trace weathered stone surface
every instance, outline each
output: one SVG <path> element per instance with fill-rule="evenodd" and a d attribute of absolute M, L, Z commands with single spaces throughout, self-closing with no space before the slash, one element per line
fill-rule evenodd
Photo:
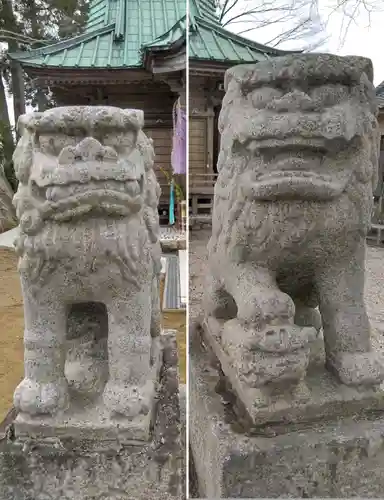
<path fill-rule="evenodd" d="M 20 422 L 37 421 L 41 415 L 65 420 L 73 409 L 70 390 L 80 394 L 80 400 L 92 399 L 96 404 L 89 408 L 103 408 L 98 415 L 93 412 L 91 420 L 105 421 L 107 412 L 111 418 L 124 418 L 137 421 L 141 440 L 144 426 L 148 435 L 159 367 L 155 353 L 160 327 L 159 280 L 160 262 L 159 223 L 157 209 L 160 191 L 153 169 L 154 154 L 152 144 L 142 131 L 144 114 L 139 110 L 126 110 L 110 107 L 84 107 L 78 106 L 54 109 L 22 116 L 19 127 L 22 135 L 14 155 L 16 173 L 20 183 L 14 199 L 20 223 L 20 232 L 16 247 L 20 257 L 19 266 L 25 309 L 25 377 L 14 393 L 15 406 L 29 417 L 20 416 Z"/>
<path fill-rule="evenodd" d="M 220 342 L 222 323 L 210 317 L 208 322 L 204 323 L 202 333 L 203 342 L 211 349 L 225 375 L 223 383 L 228 385 L 244 407 L 247 415 L 250 419 L 247 424 L 248 430 L 267 435 L 289 432 L 295 427 L 313 422 L 358 415 L 363 416 L 374 411 L 384 411 L 384 393 L 379 386 L 362 387 L 358 386 L 349 386 L 338 383 L 325 367 L 325 361 L 323 339 L 320 337 L 309 344 L 309 362 L 306 375 L 301 384 L 285 387 L 275 387 L 267 385 L 261 388 L 251 387 L 238 377 L 231 364 L 231 358 L 223 349 Z"/>
<path fill-rule="evenodd" d="M 253 434 L 239 419 L 233 404 L 233 396 L 223 390 L 220 376 L 209 349 L 196 342 L 190 350 L 189 404 L 191 409 L 189 420 L 190 429 L 189 433 L 194 466 L 196 470 L 194 481 L 198 480 L 198 498 L 276 498 L 280 497 L 303 498 L 347 498 L 359 496 L 363 498 L 379 498 L 384 490 L 384 417 L 374 412 L 366 414 L 364 419 L 354 415 L 321 422 L 311 422 L 306 426 L 304 421 L 300 426 L 285 429 L 285 433 L 269 437 Z"/>
<path fill-rule="evenodd" d="M 44 439 L 27 441 L 19 439 L 12 426 L 8 429 L 7 438 L 0 441 L 0 499 L 5 500 L 78 500 L 162 500 L 173 499 L 181 500 L 185 498 L 184 427 L 184 423 L 180 419 L 178 384 L 178 363 L 175 331 L 166 331 L 161 335 L 163 362 L 158 393 L 154 428 L 149 442 L 138 444 L 124 445 L 114 442 L 108 443 L 97 440 L 64 438 L 53 440 Z"/>
<path fill-rule="evenodd" d="M 378 497 L 384 490 L 384 394 L 380 385 L 384 376 L 384 361 L 372 349 L 369 323 L 364 302 L 365 237 L 370 223 L 373 193 L 376 183 L 380 132 L 377 121 L 371 61 L 357 57 L 340 57 L 327 54 L 298 54 L 251 65 L 237 66 L 227 71 L 225 79 L 226 92 L 220 116 L 221 148 L 218 164 L 219 177 L 216 184 L 208 262 L 209 273 L 204 304 L 205 316 L 201 333 L 192 338 L 190 352 L 189 406 L 190 442 L 200 497 L 216 498 L 339 497 Z"/>
<path fill-rule="evenodd" d="M 185 250 L 186 248 L 186 239 L 174 239 L 176 240 L 168 239 L 170 240 L 165 239 L 160 242 L 162 250 L 164 253 L 173 252 L 180 250 Z"/>
<path fill-rule="evenodd" d="M 31 439 L 52 438 L 63 439 L 67 438 L 78 439 L 98 439 L 102 441 L 116 441 L 122 444 L 149 440 L 150 436 L 150 430 L 154 416 L 152 407 L 149 413 L 138 418 L 128 419 L 123 416 L 112 415 L 101 397 L 90 398 L 91 391 L 87 394 L 81 386 L 82 392 L 70 387 L 69 392 L 71 404 L 67 409 L 52 415 L 45 415 L 31 416 L 26 413 L 20 413 L 15 420 L 15 432 L 21 438 Z M 158 337 L 153 342 L 153 358 L 157 371 L 155 379 L 158 380 L 162 362 L 162 352 Z M 90 384 L 92 391 L 99 388 L 95 378 L 100 377 L 95 368 L 103 369 L 99 364 L 91 365 L 95 371 L 90 371 L 86 373 L 91 379 Z M 85 372 L 89 367 L 87 358 L 85 362 L 81 361 L 77 367 L 76 374 Z M 71 380 L 66 372 L 67 381 Z M 104 386 L 100 385 L 102 391 Z"/>
<path fill-rule="evenodd" d="M 340 57 L 327 54 L 289 55 L 253 65 L 239 65 L 227 71 L 225 79 L 226 92 L 220 117 L 221 149 L 218 164 L 219 176 L 216 184 L 211 239 L 209 245 L 209 275 L 205 305 L 205 315 L 226 320 L 221 336 L 221 343 L 240 379 L 252 387 L 300 383 L 306 375 L 310 354 L 309 343 L 320 327 L 319 308 L 323 325 L 327 367 L 346 385 L 375 385 L 384 379 L 384 362 L 371 350 L 370 329 L 363 295 L 365 242 L 372 209 L 372 194 L 376 184 L 380 132 L 377 121 L 371 61 L 358 57 Z"/>

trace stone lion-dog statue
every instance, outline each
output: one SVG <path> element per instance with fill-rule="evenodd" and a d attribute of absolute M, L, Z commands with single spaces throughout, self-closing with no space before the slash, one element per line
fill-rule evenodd
<path fill-rule="evenodd" d="M 215 188 L 212 231 L 209 247 L 209 276 L 205 304 L 205 315 L 222 321 L 221 345 L 230 358 L 239 377 L 251 387 L 262 387 L 268 384 L 299 383 L 305 376 L 309 361 L 310 343 L 322 326 L 327 368 L 345 385 L 378 384 L 384 379 L 382 363 L 371 347 L 370 326 L 364 302 L 365 240 L 369 226 L 377 177 L 380 135 L 371 60 L 360 57 L 344 57 L 322 54 L 295 54 L 251 65 L 239 65 L 227 71 L 225 78 L 225 95 L 219 120 L 221 147 L 218 163 L 219 176 Z"/>
<path fill-rule="evenodd" d="M 14 404 L 20 411 L 33 415 L 44 414 L 53 415 L 68 408 L 70 401 L 66 371 L 66 345 L 69 326 L 75 317 L 78 327 L 88 320 L 97 324 L 99 308 L 93 309 L 96 316 L 92 318 L 92 308 L 85 308 L 82 315 L 79 305 L 104 305 L 107 313 L 107 345 L 108 377 L 103 387 L 102 400 L 110 413 L 132 418 L 149 412 L 155 389 L 153 342 L 160 332 L 160 308 L 158 286 L 160 263 L 159 222 L 157 208 L 160 191 L 153 168 L 154 154 L 152 143 L 142 131 L 144 116 L 141 110 L 126 110 L 105 106 L 58 107 L 41 113 L 31 113 L 20 118 L 19 127 L 21 137 L 14 154 L 14 163 L 19 185 L 14 200 L 20 224 L 20 233 L 16 242 L 25 314 L 24 354 L 25 358 L 25 377 L 14 393 Z M 84 375 L 71 369 L 72 382 L 75 386 Z M 75 309 L 72 320 L 67 317 L 74 305 Z"/>

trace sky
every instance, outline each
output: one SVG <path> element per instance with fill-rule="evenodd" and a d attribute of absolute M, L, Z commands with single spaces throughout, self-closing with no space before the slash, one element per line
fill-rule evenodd
<path fill-rule="evenodd" d="M 354 22 L 351 22 L 347 30 L 348 17 L 338 12 L 332 12 L 337 0 L 317 0 L 319 5 L 319 13 L 322 20 L 325 25 L 325 29 L 320 38 L 327 40 L 313 51 L 318 52 L 328 52 L 340 55 L 356 55 L 370 58 L 374 66 L 374 83 L 377 87 L 384 79 L 384 52 L 383 48 L 384 30 L 384 0 L 367 0 L 369 5 L 373 6 L 373 2 L 377 2 L 374 12 L 369 16 L 361 6 L 354 16 Z M 242 35 L 261 43 L 266 43 L 277 35 L 282 29 L 286 30 L 290 24 L 269 26 Z M 292 50 L 310 45 L 313 39 L 294 41 L 278 46 L 283 49 Z M 238 14 L 248 2 L 252 5 L 261 2 L 253 0 L 238 0 L 239 8 L 234 10 Z M 248 24 L 239 23 L 235 25 L 230 25 L 230 29 L 240 34 L 243 29 L 250 28 Z M 285 4 L 295 1 L 305 4 L 307 0 L 273 0 L 275 4 L 279 2 Z M 347 0 L 350 6 L 348 11 L 351 11 L 356 0 Z M 343 35 L 346 31 L 346 35 L 343 42 Z"/>
<path fill-rule="evenodd" d="M 383 49 L 384 29 L 384 11 L 378 12 L 372 15 L 370 27 L 366 25 L 370 21 L 361 19 L 357 25 L 353 24 L 349 28 L 345 43 L 342 48 L 339 48 L 339 41 L 338 30 L 341 24 L 341 16 L 337 16 L 331 21 L 327 31 L 330 37 L 328 42 L 325 46 L 329 51 L 341 55 L 355 55 L 368 57 L 372 60 L 374 68 L 374 82 L 375 86 L 379 85 L 384 79 L 384 53 Z"/>

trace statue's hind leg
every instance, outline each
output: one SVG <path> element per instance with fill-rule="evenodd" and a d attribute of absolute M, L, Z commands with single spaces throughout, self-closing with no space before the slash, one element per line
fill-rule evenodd
<path fill-rule="evenodd" d="M 237 309 L 236 304 L 232 296 L 226 290 L 223 283 L 216 279 L 213 275 L 209 275 L 206 279 L 204 297 L 204 309 L 206 317 L 211 316 L 220 319 L 230 319 L 236 317 Z"/>
<path fill-rule="evenodd" d="M 25 378 L 16 389 L 14 395 L 14 404 L 16 408 L 31 415 L 44 414 L 54 415 L 60 410 L 67 408 L 69 401 L 67 383 L 64 374 L 66 330 L 66 306 L 54 294 L 48 287 L 39 288 L 33 296 L 29 280 L 22 276 L 21 280 L 24 299 L 24 317 L 25 321 L 24 344 L 24 356 Z"/>
<path fill-rule="evenodd" d="M 300 301 L 295 301 L 295 314 L 294 323 L 299 326 L 304 327 L 311 327 L 315 328 L 318 333 L 319 333 L 322 327 L 322 322 L 320 312 L 315 308 L 307 306 Z"/>
<path fill-rule="evenodd" d="M 299 326 L 306 327 L 314 327 L 319 335 L 319 333 L 322 327 L 322 322 L 320 313 L 318 309 L 318 295 L 313 284 L 312 283 L 302 288 L 293 297 L 295 308 L 295 312 L 294 323 Z"/>
<path fill-rule="evenodd" d="M 160 297 L 159 288 L 160 290 L 159 278 L 156 276 L 154 276 L 151 292 L 151 334 L 152 338 L 158 337 L 161 333 L 161 310 Z"/>
<path fill-rule="evenodd" d="M 152 339 L 151 346 L 151 364 L 157 363 L 158 347 L 159 345 L 156 340 L 161 335 L 162 323 L 161 311 L 160 294 L 160 281 L 158 276 L 155 276 L 153 280 L 151 299 L 151 317 L 150 334 Z"/>
<path fill-rule="evenodd" d="M 65 374 L 70 388 L 80 393 L 94 396 L 100 394 L 104 388 L 108 375 L 107 346 L 106 346 L 108 334 L 108 319 L 106 306 L 102 303 L 86 302 L 72 304 L 68 307 L 67 330 L 67 345 L 68 345 L 65 368 Z"/>

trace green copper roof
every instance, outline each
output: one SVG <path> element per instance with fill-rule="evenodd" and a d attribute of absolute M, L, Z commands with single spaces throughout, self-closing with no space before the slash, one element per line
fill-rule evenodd
<path fill-rule="evenodd" d="M 151 42 L 144 44 L 143 47 L 147 49 L 161 49 L 165 50 L 170 48 L 179 42 L 185 41 L 186 37 L 186 30 L 187 20 L 185 15 L 180 21 L 173 26 L 170 30 Z"/>
<path fill-rule="evenodd" d="M 83 34 L 50 46 L 10 55 L 10 57 L 18 60 L 27 67 L 75 69 L 109 68 L 113 69 L 128 68 L 144 68 L 145 51 L 169 50 L 185 42 L 187 25 L 186 16 L 186 0 L 91 0 L 87 23 Z M 254 62 L 281 55 L 288 52 L 265 46 L 229 32 L 220 25 L 215 6 L 215 0 L 189 0 L 190 17 L 189 22 L 189 59 L 196 61 L 222 62 L 228 65 L 247 62 Z"/>
<path fill-rule="evenodd" d="M 146 47 L 154 46 L 158 47 L 169 48 L 184 31 L 185 34 L 185 28 L 186 0 L 93 0 L 90 6 L 88 18 L 84 33 L 80 36 L 46 47 L 11 55 L 26 66 L 72 68 L 112 68 L 143 67 L 143 52 Z"/>
<path fill-rule="evenodd" d="M 231 33 L 220 27 L 207 22 L 199 18 L 195 18 L 195 24 L 191 26 L 189 40 L 189 58 L 194 60 L 207 61 L 213 61 L 227 63 L 234 63 L 255 62 L 282 55 L 287 54 L 288 52 L 265 46 Z"/>
<path fill-rule="evenodd" d="M 189 12 L 191 19 L 198 18 L 204 19 L 208 21 L 212 22 L 219 25 L 219 19 L 217 15 L 215 4 L 215 0 L 189 0 Z"/>

